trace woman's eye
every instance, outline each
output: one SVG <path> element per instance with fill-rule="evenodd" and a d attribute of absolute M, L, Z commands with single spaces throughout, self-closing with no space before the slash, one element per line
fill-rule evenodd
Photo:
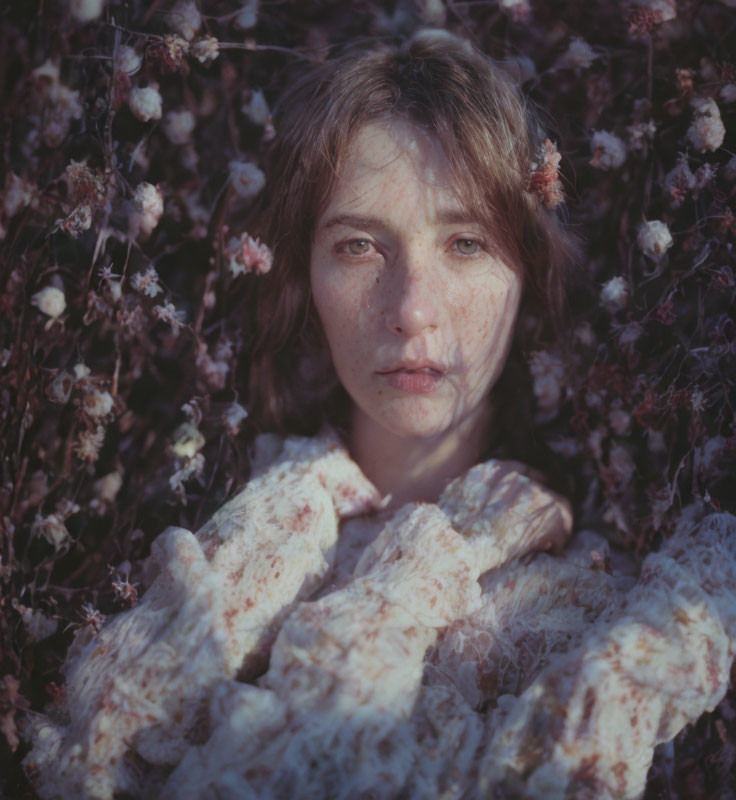
<path fill-rule="evenodd" d="M 355 239 L 346 243 L 345 248 L 349 254 L 357 256 L 364 255 L 369 253 L 372 245 L 368 240 L 362 239 Z"/>
<path fill-rule="evenodd" d="M 455 241 L 454 245 L 458 252 L 464 255 L 474 255 L 478 253 L 481 248 L 480 244 L 477 240 L 468 238 L 462 238 Z"/>

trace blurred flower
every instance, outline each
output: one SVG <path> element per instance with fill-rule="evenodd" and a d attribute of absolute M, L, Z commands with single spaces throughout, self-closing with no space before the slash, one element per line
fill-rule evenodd
<path fill-rule="evenodd" d="M 57 552 L 61 550 L 67 550 L 72 540 L 63 520 L 56 514 L 51 514 L 45 517 L 37 515 L 31 527 L 31 537 L 41 536 L 47 540 L 54 547 Z"/>
<path fill-rule="evenodd" d="M 95 510 L 104 511 L 114 502 L 123 483 L 123 476 L 120 471 L 115 470 L 96 480 L 92 486 L 94 497 L 90 502 L 90 508 Z"/>
<path fill-rule="evenodd" d="M 178 0 L 167 16 L 167 20 L 170 25 L 188 41 L 191 41 L 201 25 L 201 15 L 194 0 Z"/>
<path fill-rule="evenodd" d="M 200 342 L 198 345 L 195 361 L 197 369 L 200 374 L 211 389 L 216 391 L 224 388 L 230 368 L 227 357 L 217 357 L 221 354 L 216 354 L 216 358 L 212 358 L 209 353 L 206 343 Z"/>
<path fill-rule="evenodd" d="M 589 163 L 593 166 L 605 170 L 618 168 L 623 164 L 626 158 L 626 147 L 623 141 L 612 133 L 605 131 L 595 131 L 591 140 L 591 148 L 593 155 Z"/>
<path fill-rule="evenodd" d="M 564 200 L 558 171 L 561 155 L 549 139 L 546 139 L 540 147 L 531 166 L 532 174 L 529 182 L 528 191 L 536 195 L 546 208 L 552 209 L 560 205 Z"/>
<path fill-rule="evenodd" d="M 84 108 L 78 91 L 69 89 L 59 81 L 59 67 L 48 59 L 43 65 L 34 70 L 32 74 L 37 92 L 36 99 L 42 104 L 42 111 L 41 134 L 44 142 L 48 147 L 55 148 L 60 145 L 68 133 L 73 119 L 81 119 L 84 114 Z"/>
<path fill-rule="evenodd" d="M 616 443 L 610 448 L 609 457 L 609 468 L 616 483 L 620 486 L 625 486 L 630 480 L 633 475 L 635 468 L 634 462 L 628 450 L 623 445 Z"/>
<path fill-rule="evenodd" d="M 98 425 L 93 429 L 83 430 L 80 434 L 75 449 L 75 451 L 80 458 L 91 463 L 95 462 L 99 458 L 99 453 L 104 442 L 105 433 L 105 429 L 103 425 Z"/>
<path fill-rule="evenodd" d="M 110 414 L 112 410 L 114 402 L 112 396 L 107 392 L 98 390 L 93 388 L 85 393 L 82 403 L 82 408 L 83 412 L 93 419 L 103 418 Z"/>
<path fill-rule="evenodd" d="M 42 611 L 24 606 L 16 598 L 12 598 L 11 603 L 13 607 L 21 616 L 26 633 L 31 641 L 40 641 L 54 634 L 58 628 L 58 621 L 47 617 Z"/>
<path fill-rule="evenodd" d="M 157 88 L 150 86 L 148 87 L 131 89 L 128 102 L 132 112 L 136 117 L 142 121 L 146 122 L 152 119 L 160 119 L 162 115 L 162 98 Z"/>
<path fill-rule="evenodd" d="M 143 273 L 136 273 L 133 277 L 131 281 L 133 289 L 150 297 L 155 297 L 163 290 L 160 284 L 156 269 L 152 265 Z"/>
<path fill-rule="evenodd" d="M 39 309 L 40 311 L 53 319 L 57 319 L 64 311 L 66 307 L 66 299 L 63 291 L 53 286 L 47 286 L 32 296 L 31 303 Z"/>
<path fill-rule="evenodd" d="M 179 145 L 184 144 L 190 141 L 192 132 L 195 126 L 195 119 L 192 113 L 186 109 L 179 111 L 168 111 L 165 115 L 163 121 L 163 129 L 168 139 L 174 144 Z"/>
<path fill-rule="evenodd" d="M 257 24 L 257 20 L 259 8 L 259 0 L 247 0 L 235 17 L 234 22 L 236 26 L 246 30 L 252 28 Z"/>
<path fill-rule="evenodd" d="M 231 161 L 229 165 L 229 176 L 231 184 L 239 196 L 247 200 L 254 198 L 265 186 L 265 175 L 256 165 L 248 162 Z"/>
<path fill-rule="evenodd" d="M 82 624 L 86 627 L 91 628 L 94 633 L 99 633 L 103 623 L 104 617 L 100 611 L 96 609 L 90 604 L 83 604 L 81 608 L 81 614 Z"/>
<path fill-rule="evenodd" d="M 519 23 L 527 23 L 531 21 L 532 13 L 532 9 L 529 0 L 500 0 L 499 7 L 510 16 L 513 21 Z"/>
<path fill-rule="evenodd" d="M 620 328 L 618 339 L 619 345 L 626 350 L 631 350 L 644 331 L 643 326 L 639 323 L 634 321 L 628 323 Z"/>
<path fill-rule="evenodd" d="M 127 45 L 123 45 L 118 49 L 117 58 L 117 68 L 121 71 L 129 75 L 133 75 L 140 69 L 142 62 L 142 58 L 138 52 L 132 47 Z"/>
<path fill-rule="evenodd" d="M 609 412 L 608 419 L 612 429 L 615 433 L 621 436 L 624 436 L 630 434 L 631 424 L 631 418 L 629 413 L 619 408 L 614 408 Z"/>
<path fill-rule="evenodd" d="M 272 265 L 272 253 L 266 244 L 260 242 L 258 238 L 254 239 L 248 234 L 244 232 L 238 238 L 232 237 L 225 254 L 229 259 L 228 266 L 234 277 L 247 272 L 253 272 L 260 275 L 268 273 Z"/>
<path fill-rule="evenodd" d="M 601 303 L 608 311 L 613 312 L 617 311 L 624 307 L 627 303 L 629 294 L 628 285 L 625 279 L 620 276 L 616 276 L 605 283 L 602 288 L 600 296 Z"/>
<path fill-rule="evenodd" d="M 593 61 L 598 57 L 589 44 L 579 37 L 572 37 L 569 43 L 568 48 L 559 61 L 559 65 L 563 67 L 586 68 L 590 67 Z"/>
<path fill-rule="evenodd" d="M 138 231 L 144 236 L 148 236 L 156 227 L 163 213 L 164 207 L 162 194 L 157 187 L 149 183 L 143 182 L 136 187 L 133 199 L 137 209 L 131 216 L 131 227 L 135 236 Z"/>
<path fill-rule="evenodd" d="M 643 121 L 634 123 L 626 128 L 629 135 L 629 146 L 632 151 L 640 152 L 645 150 L 648 143 L 652 141 L 656 133 L 656 126 L 652 119 L 645 122 Z"/>
<path fill-rule="evenodd" d="M 201 63 L 207 65 L 211 64 L 219 56 L 219 42 L 217 38 L 211 36 L 207 36 L 194 43 L 191 48 L 191 54 Z"/>
<path fill-rule="evenodd" d="M 5 177 L 5 186 L 2 200 L 7 217 L 10 219 L 23 208 L 29 205 L 36 205 L 37 201 L 37 189 L 35 185 L 25 179 L 20 177 L 10 170 Z"/>
<path fill-rule="evenodd" d="M 156 305 L 152 310 L 153 314 L 160 320 L 170 325 L 172 334 L 178 335 L 179 328 L 184 324 L 183 320 L 184 312 L 177 310 L 172 303 L 168 302 L 162 305 Z"/>
<path fill-rule="evenodd" d="M 136 585 L 130 582 L 127 575 L 119 575 L 112 582 L 112 586 L 116 596 L 120 601 L 125 603 L 132 607 L 137 602 L 138 596 Z"/>
<path fill-rule="evenodd" d="M 537 75 L 536 67 L 532 59 L 527 56 L 521 55 L 515 55 L 507 58 L 499 62 L 499 66 L 516 82 L 522 85 L 528 81 L 533 80 Z"/>
<path fill-rule="evenodd" d="M 563 437 L 561 438 L 553 439 L 548 441 L 547 444 L 551 450 L 567 458 L 574 457 L 580 453 L 580 446 L 577 440 L 572 437 Z"/>
<path fill-rule="evenodd" d="M 197 453 L 192 457 L 187 459 L 183 465 L 174 472 L 169 478 L 169 484 L 172 490 L 178 495 L 182 502 L 186 502 L 186 498 L 184 486 L 185 482 L 193 477 L 201 474 L 204 468 L 205 460 L 202 453 Z"/>
<path fill-rule="evenodd" d="M 590 323 L 585 321 L 576 326 L 574 333 L 576 339 L 585 347 L 594 347 L 597 341 L 595 333 Z"/>
<path fill-rule="evenodd" d="M 565 367 L 559 357 L 545 350 L 541 350 L 533 353 L 530 362 L 530 370 L 533 380 L 533 390 L 537 400 L 537 406 L 545 419 L 551 419 L 557 413 L 561 401 L 563 384 L 565 376 Z"/>
<path fill-rule="evenodd" d="M 49 399 L 53 402 L 61 404 L 65 404 L 69 400 L 74 384 L 74 379 L 70 373 L 65 370 L 60 370 L 46 388 L 46 393 Z"/>
<path fill-rule="evenodd" d="M 251 99 L 241 107 L 241 111 L 249 118 L 252 123 L 258 126 L 264 126 L 268 121 L 270 117 L 270 111 L 262 91 L 259 89 L 251 92 Z"/>
<path fill-rule="evenodd" d="M 655 13 L 659 16 L 660 23 L 672 20 L 677 17 L 677 11 L 676 0 L 635 0 L 635 5 L 639 7 Z"/>
<path fill-rule="evenodd" d="M 174 442 L 172 448 L 175 455 L 180 458 L 192 458 L 204 446 L 205 442 L 204 437 L 198 429 L 191 422 L 184 422 L 176 430 L 173 435 Z"/>
<path fill-rule="evenodd" d="M 185 39 L 175 34 L 166 34 L 163 39 L 160 45 L 151 51 L 152 55 L 159 58 L 165 66 L 171 70 L 175 70 L 181 67 L 184 63 L 184 59 L 190 50 L 189 42 Z"/>
<path fill-rule="evenodd" d="M 694 111 L 693 121 L 687 132 L 687 137 L 696 149 L 701 153 L 708 150 L 715 151 L 722 145 L 725 134 L 725 130 L 718 107 L 713 98 L 693 97 L 692 104 Z"/>
<path fill-rule="evenodd" d="M 228 431 L 231 436 L 235 436 L 239 431 L 240 426 L 243 420 L 247 418 L 248 414 L 244 407 L 236 402 L 232 402 L 223 414 L 223 422 Z"/>
<path fill-rule="evenodd" d="M 76 239 L 83 233 L 91 228 L 92 220 L 92 210 L 89 205 L 83 204 L 76 207 L 69 215 L 66 219 L 57 221 L 58 227 L 63 230 L 70 236 Z"/>
<path fill-rule="evenodd" d="M 637 242 L 642 252 L 651 257 L 656 259 L 660 258 L 673 243 L 672 237 L 668 227 L 664 222 L 657 220 L 645 222 L 640 225 L 637 235 Z"/>
<path fill-rule="evenodd" d="M 715 181 L 717 173 L 718 165 L 714 165 L 706 162 L 697 169 L 694 177 L 695 181 L 695 188 L 697 193 Z"/>
<path fill-rule="evenodd" d="M 70 0 L 69 6 L 72 16 L 79 22 L 85 23 L 100 17 L 104 9 L 105 4 L 105 0 Z"/>
<path fill-rule="evenodd" d="M 694 174 L 690 170 L 686 153 L 681 153 L 678 159 L 677 165 L 669 172 L 665 175 L 664 185 L 670 195 L 673 207 L 679 207 L 686 198 L 687 194 L 695 187 L 696 181 Z"/>
<path fill-rule="evenodd" d="M 65 170 L 65 177 L 69 192 L 69 199 L 76 204 L 82 203 L 96 207 L 100 205 L 105 198 L 106 190 L 104 175 L 92 170 L 83 162 L 71 160 Z"/>

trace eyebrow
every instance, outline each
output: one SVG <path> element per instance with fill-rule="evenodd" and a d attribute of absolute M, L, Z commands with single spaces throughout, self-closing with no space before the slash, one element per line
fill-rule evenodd
<path fill-rule="evenodd" d="M 325 230 L 341 225 L 368 230 L 386 230 L 389 226 L 379 218 L 371 216 L 343 214 L 328 219 L 322 226 Z M 479 224 L 479 220 L 462 208 L 455 209 L 440 209 L 435 218 L 435 224 L 441 225 L 446 224 Z"/>

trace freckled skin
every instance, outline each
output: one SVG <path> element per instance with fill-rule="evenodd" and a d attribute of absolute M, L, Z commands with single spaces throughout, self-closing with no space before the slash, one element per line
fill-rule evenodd
<path fill-rule="evenodd" d="M 479 425 L 487 410 L 486 398 L 503 368 L 511 340 L 522 289 L 520 273 L 487 250 L 494 234 L 463 213 L 461 192 L 456 193 L 444 154 L 432 138 L 406 125 L 368 124 L 357 133 L 328 206 L 318 222 L 311 251 L 310 272 L 313 296 L 327 338 L 337 375 L 354 403 L 353 425 L 379 436 L 406 440 L 429 439 L 446 444 L 452 437 Z M 419 395 L 391 387 L 378 372 L 406 359 L 430 359 L 443 365 L 446 378 L 431 392 Z"/>

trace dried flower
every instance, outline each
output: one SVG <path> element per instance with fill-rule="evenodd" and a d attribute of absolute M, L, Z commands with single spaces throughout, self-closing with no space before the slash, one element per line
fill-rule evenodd
<path fill-rule="evenodd" d="M 178 335 L 179 330 L 184 324 L 183 320 L 184 312 L 177 310 L 172 303 L 167 302 L 162 305 L 155 305 L 152 311 L 154 315 L 160 320 L 170 325 L 172 334 Z"/>
<path fill-rule="evenodd" d="M 37 191 L 36 186 L 25 179 L 20 177 L 10 170 L 6 175 L 3 202 L 6 216 L 10 219 L 23 208 L 31 204 L 35 205 L 37 201 Z"/>
<path fill-rule="evenodd" d="M 64 404 L 69 400 L 74 383 L 74 379 L 70 373 L 65 370 L 60 370 L 46 388 L 46 393 L 50 400 L 55 403 Z"/>
<path fill-rule="evenodd" d="M 207 65 L 211 64 L 219 55 L 219 43 L 218 39 L 212 36 L 207 36 L 194 43 L 191 48 L 191 54 L 201 63 Z"/>
<path fill-rule="evenodd" d="M 200 342 L 197 349 L 196 360 L 195 360 L 198 371 L 212 390 L 219 390 L 224 388 L 227 375 L 230 369 L 230 366 L 227 360 L 218 358 L 214 359 L 209 355 L 208 349 L 205 342 Z"/>
<path fill-rule="evenodd" d="M 169 483 L 172 490 L 177 493 L 182 502 L 186 502 L 186 497 L 184 487 L 184 483 L 193 477 L 201 474 L 204 468 L 205 462 L 204 456 L 200 453 L 196 453 L 193 457 L 187 459 L 183 466 L 176 470 L 176 472 L 170 476 Z"/>
<path fill-rule="evenodd" d="M 169 24 L 189 42 L 194 38 L 194 36 L 201 26 L 201 15 L 194 0 L 178 0 L 167 16 Z"/>
<path fill-rule="evenodd" d="M 79 22 L 85 23 L 91 21 L 100 17 L 104 9 L 105 4 L 105 0 L 70 0 L 69 7 L 72 16 Z"/>
<path fill-rule="evenodd" d="M 152 119 L 160 119 L 162 115 L 162 98 L 157 88 L 150 86 L 141 88 L 139 87 L 131 89 L 128 101 L 132 112 L 136 117 L 142 121 L 146 122 Z"/>
<path fill-rule="evenodd" d="M 593 166 L 605 170 L 619 168 L 624 162 L 626 158 L 626 147 L 623 141 L 612 133 L 605 131 L 595 131 L 591 140 L 591 148 L 593 155 L 589 163 Z"/>
<path fill-rule="evenodd" d="M 91 227 L 92 221 L 92 211 L 89 205 L 84 204 L 76 207 L 66 219 L 57 221 L 58 226 L 73 238 L 77 238 Z"/>
<path fill-rule="evenodd" d="M 232 402 L 223 414 L 223 422 L 228 431 L 231 436 L 237 435 L 242 421 L 247 418 L 248 414 L 244 407 L 236 402 Z"/>
<path fill-rule="evenodd" d="M 155 297 L 163 290 L 159 282 L 157 271 L 153 266 L 149 266 L 144 273 L 136 273 L 133 277 L 131 281 L 133 289 L 149 297 Z"/>
<path fill-rule="evenodd" d="M 132 47 L 127 45 L 123 45 L 118 49 L 117 56 L 117 69 L 129 75 L 132 75 L 139 71 L 142 63 L 142 56 Z"/>
<path fill-rule="evenodd" d="M 634 123 L 627 127 L 629 138 L 629 148 L 635 152 L 641 152 L 645 150 L 648 143 L 652 141 L 656 133 L 656 126 L 653 120 L 643 121 Z"/>
<path fill-rule="evenodd" d="M 696 179 L 689 167 L 687 155 L 682 152 L 678 159 L 677 165 L 665 176 L 664 185 L 670 195 L 673 207 L 678 207 L 683 203 L 687 196 L 688 192 L 692 191 L 696 183 Z"/>
<path fill-rule="evenodd" d="M 83 460 L 93 463 L 98 459 L 100 451 L 104 442 L 105 433 L 105 429 L 103 425 L 98 425 L 93 429 L 83 430 L 80 434 L 75 449 L 76 454 Z"/>
<path fill-rule="evenodd" d="M 562 398 L 562 391 L 565 375 L 565 366 L 558 356 L 541 349 L 533 354 L 530 361 L 530 371 L 533 378 L 533 390 L 537 400 L 537 406 L 545 419 L 550 419 L 556 415 Z"/>
<path fill-rule="evenodd" d="M 92 388 L 85 393 L 82 403 L 82 409 L 85 414 L 93 419 L 100 419 L 106 417 L 111 413 L 114 402 L 112 396 L 106 391 L 102 391 Z"/>
<path fill-rule="evenodd" d="M 94 497 L 90 503 L 90 507 L 94 509 L 104 510 L 113 503 L 123 483 L 123 476 L 120 471 L 115 470 L 98 479 L 93 485 Z"/>
<path fill-rule="evenodd" d="M 22 604 L 14 597 L 11 602 L 13 607 L 21 616 L 25 630 L 30 641 L 40 641 L 54 634 L 58 628 L 58 621 L 48 617 L 40 610 L 27 607 Z"/>
<path fill-rule="evenodd" d="M 607 310 L 614 312 L 624 308 L 628 301 L 628 285 L 625 279 L 620 276 L 616 276 L 605 283 L 602 288 L 600 297 L 601 303 Z"/>
<path fill-rule="evenodd" d="M 234 24 L 238 27 L 246 30 L 252 28 L 257 24 L 257 20 L 259 8 L 259 0 L 247 0 L 237 14 L 234 20 Z"/>
<path fill-rule="evenodd" d="M 237 194 L 244 199 L 249 200 L 253 198 L 262 190 L 265 185 L 265 175 L 256 165 L 248 162 L 231 161 L 229 165 L 229 175 L 230 181 Z"/>
<path fill-rule="evenodd" d="M 53 286 L 47 286 L 32 296 L 31 303 L 39 309 L 40 311 L 53 319 L 57 319 L 64 311 L 66 307 L 66 299 L 63 291 Z"/>
<path fill-rule="evenodd" d="M 570 41 L 567 50 L 560 59 L 560 66 L 566 67 L 583 68 L 588 68 L 597 57 L 589 44 L 579 37 L 573 37 Z"/>
<path fill-rule="evenodd" d="M 91 628 L 94 633 L 99 633 L 103 623 L 104 617 L 101 612 L 96 609 L 90 604 L 83 604 L 81 608 L 81 614 L 82 624 L 86 627 Z"/>
<path fill-rule="evenodd" d="M 189 422 L 185 422 L 180 425 L 174 433 L 174 441 L 172 448 L 175 455 L 180 458 L 187 458 L 191 459 L 204 445 L 205 441 L 204 437 L 201 433 L 194 425 Z"/>
<path fill-rule="evenodd" d="M 232 237 L 226 251 L 226 255 L 229 259 L 228 266 L 234 277 L 247 272 L 253 272 L 260 275 L 265 274 L 272 268 L 272 253 L 266 244 L 260 242 L 258 238 L 254 239 L 248 234 L 244 232 L 238 238 Z"/>
<path fill-rule="evenodd" d="M 710 98 L 694 97 L 692 103 L 694 110 L 694 116 L 693 121 L 687 132 L 687 136 L 695 148 L 701 153 L 708 150 L 715 151 L 722 145 L 725 134 L 725 130 L 718 107 L 714 100 Z"/>
<path fill-rule="evenodd" d="M 164 132 L 169 140 L 174 144 L 178 145 L 185 144 L 190 141 L 192 132 L 195 126 L 195 119 L 192 113 L 186 109 L 179 111 L 170 111 L 165 114 L 163 122 L 163 126 Z"/>
<path fill-rule="evenodd" d="M 252 91 L 250 100 L 241 107 L 241 111 L 247 116 L 254 125 L 263 126 L 269 121 L 271 114 L 263 93 L 260 89 Z"/>
<path fill-rule="evenodd" d="M 54 513 L 45 517 L 37 515 L 31 529 L 31 536 L 41 536 L 47 540 L 54 547 L 56 551 L 66 551 L 72 540 L 63 520 L 60 516 Z"/>
<path fill-rule="evenodd" d="M 131 228 L 134 234 L 140 232 L 144 237 L 149 235 L 158 224 L 164 210 L 163 197 L 159 188 L 149 183 L 143 182 L 137 186 L 133 198 L 137 211 L 131 215 Z"/>
<path fill-rule="evenodd" d="M 549 139 L 545 139 L 531 165 L 532 173 L 527 190 L 536 195 L 547 208 L 551 209 L 560 205 L 564 200 L 558 171 L 561 155 Z"/>
<path fill-rule="evenodd" d="M 673 243 L 672 237 L 668 227 L 664 222 L 657 220 L 645 222 L 640 225 L 637 235 L 637 242 L 643 253 L 655 259 L 659 259 Z"/>

